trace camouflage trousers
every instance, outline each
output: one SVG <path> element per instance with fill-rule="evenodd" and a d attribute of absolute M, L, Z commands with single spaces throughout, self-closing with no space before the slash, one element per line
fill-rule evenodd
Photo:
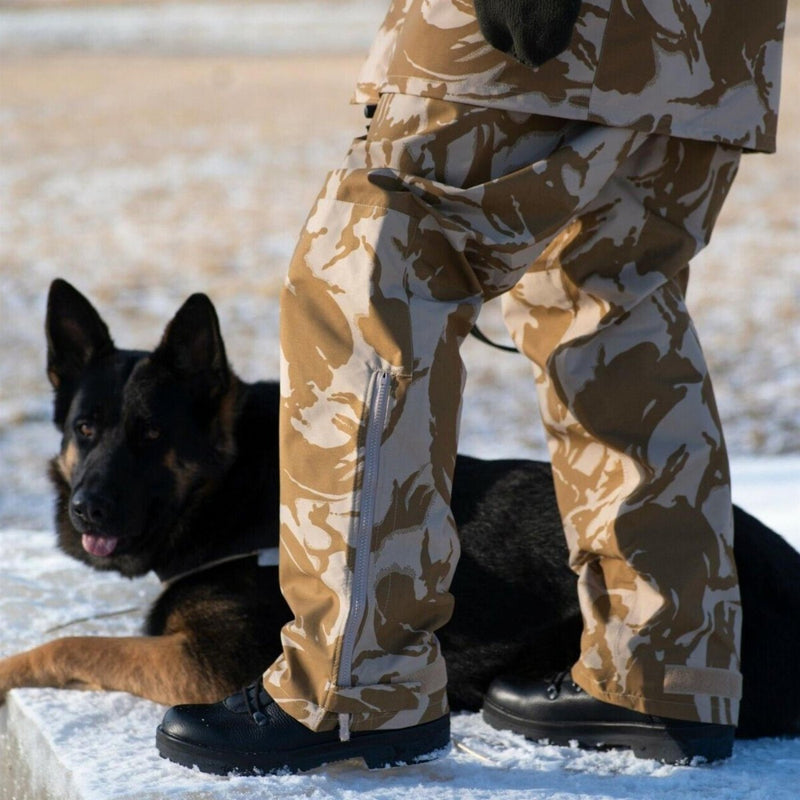
<path fill-rule="evenodd" d="M 727 457 L 707 370 L 683 297 L 689 260 L 706 242 L 738 166 L 737 148 L 591 124 L 397 94 L 382 96 L 367 136 L 355 140 L 343 166 L 329 174 L 298 244 L 282 295 L 281 520 L 281 585 L 295 618 L 282 631 L 283 653 L 264 675 L 265 687 L 282 708 L 314 730 L 394 728 L 430 721 L 447 712 L 446 669 L 435 632 L 452 614 L 449 587 L 460 549 L 449 505 L 464 372 L 458 349 L 486 299 L 504 294 L 506 320 L 516 343 L 533 362 L 539 405 L 549 438 L 556 486 L 586 628 L 573 676 L 590 694 L 615 704 L 668 717 L 734 723 L 738 714 L 740 605 L 732 547 L 732 520 Z"/>

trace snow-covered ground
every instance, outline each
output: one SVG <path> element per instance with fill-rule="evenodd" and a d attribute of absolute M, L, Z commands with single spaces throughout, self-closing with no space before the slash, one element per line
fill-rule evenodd
<path fill-rule="evenodd" d="M 164 797 L 207 800 L 305 797 L 315 800 L 400 800 L 412 794 L 418 800 L 657 800 L 795 800 L 800 782 L 800 740 L 761 740 L 736 743 L 733 758 L 723 764 L 700 767 L 670 767 L 639 760 L 626 753 L 594 753 L 530 743 L 517 736 L 498 732 L 484 725 L 476 713 L 453 717 L 453 748 L 446 758 L 430 764 L 372 773 L 356 763 L 339 764 L 304 775 L 263 778 L 211 777 L 160 760 L 154 746 L 155 729 L 165 708 L 127 695 L 47 690 L 15 690 L 8 705 L 9 724 L 15 735 L 15 749 L 10 752 L 0 745 L 0 758 L 17 759 L 20 748 L 33 775 L 29 783 L 43 796 L 67 800 L 153 800 Z M 144 608 L 159 590 L 154 577 L 130 582 L 115 575 L 96 573 L 56 552 L 50 532 L 0 531 L 0 631 L 0 657 L 62 634 L 122 635 L 135 633 Z M 795 546 L 800 546 L 800 457 L 734 461 L 736 500 L 785 535 Z M 114 617 L 94 618 L 112 612 L 122 612 Z"/>
<path fill-rule="evenodd" d="M 47 630 L 74 619 L 146 604 L 158 589 L 153 580 L 134 582 L 93 574 L 55 554 L 50 536 L 51 499 L 43 465 L 59 446 L 51 425 L 42 326 L 47 285 L 57 275 L 72 281 L 96 302 L 121 346 L 152 347 L 173 311 L 193 291 L 208 291 L 218 308 L 232 361 L 245 379 L 277 376 L 277 293 L 298 230 L 326 170 L 337 165 L 351 137 L 363 132 L 363 116 L 346 103 L 370 32 L 377 26 L 385 0 L 300 0 L 296 2 L 82 3 L 78 0 L 0 0 L 0 564 L 0 656 L 50 637 Z M 705 769 L 666 768 L 618 754 L 595 754 L 531 745 L 487 730 L 474 715 L 455 718 L 456 749 L 440 763 L 374 774 L 346 765 L 304 776 L 264 780 L 206 778 L 158 760 L 152 736 L 163 709 L 126 696 L 28 690 L 16 693 L 9 709 L 15 730 L 26 731 L 37 771 L 53 782 L 51 796 L 96 798 L 221 797 L 399 798 L 412 792 L 422 798 L 575 799 L 709 798 L 722 800 L 795 798 L 800 780 L 800 741 L 738 743 L 732 762 Z M 800 14 L 792 0 L 778 155 L 747 156 L 709 248 L 696 261 L 689 301 L 708 356 L 734 462 L 734 498 L 800 547 L 800 214 L 796 208 L 800 153 Z M 461 450 L 486 457 L 546 455 L 525 360 L 468 341 L 464 351 L 470 375 L 463 416 Z M 70 626 L 65 632 L 124 633 L 136 629 L 136 612 Z M 498 339 L 503 336 L 497 310 L 490 306 L 481 326 Z"/>

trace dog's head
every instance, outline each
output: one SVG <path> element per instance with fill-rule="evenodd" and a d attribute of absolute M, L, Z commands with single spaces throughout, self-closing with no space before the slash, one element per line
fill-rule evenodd
<path fill-rule="evenodd" d="M 223 476 L 234 458 L 233 417 L 238 381 L 229 368 L 215 310 L 206 295 L 191 295 L 168 325 L 157 348 L 151 352 L 117 349 L 107 327 L 90 302 L 67 282 L 56 279 L 49 291 L 46 325 L 48 377 L 54 388 L 54 422 L 63 435 L 60 454 L 52 460 L 50 474 L 57 491 L 56 525 L 60 547 L 69 554 L 99 569 L 113 569 L 132 577 L 156 568 L 160 558 L 171 548 L 182 521 Z"/>

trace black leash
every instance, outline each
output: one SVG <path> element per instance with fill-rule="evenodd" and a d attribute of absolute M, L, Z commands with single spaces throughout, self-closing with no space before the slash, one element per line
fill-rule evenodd
<path fill-rule="evenodd" d="M 470 332 L 472 336 L 473 336 L 485 344 L 502 351 L 514 353 L 519 353 L 519 350 L 513 346 L 503 345 L 495 342 L 490 339 L 474 324 Z"/>

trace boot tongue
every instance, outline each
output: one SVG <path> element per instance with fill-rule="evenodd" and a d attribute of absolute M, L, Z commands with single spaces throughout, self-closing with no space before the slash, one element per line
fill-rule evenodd
<path fill-rule="evenodd" d="M 109 537 L 97 536 L 89 534 L 82 534 L 82 545 L 85 551 L 95 556 L 102 557 L 107 557 L 111 555 L 115 549 L 118 543 L 118 537 Z"/>

